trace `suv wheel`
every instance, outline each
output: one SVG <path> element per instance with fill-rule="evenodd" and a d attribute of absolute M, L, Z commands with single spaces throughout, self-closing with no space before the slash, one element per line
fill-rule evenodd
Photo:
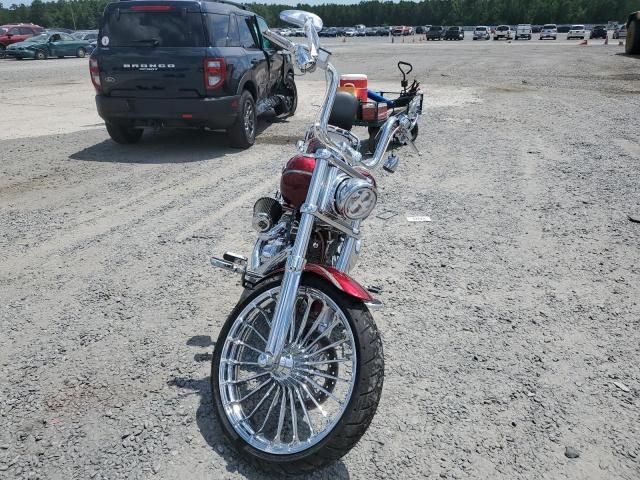
<path fill-rule="evenodd" d="M 255 143 L 255 138 L 257 122 L 257 118 L 254 99 L 249 91 L 244 90 L 240 98 L 240 106 L 237 119 L 231 128 L 228 129 L 231 146 L 235 148 L 239 148 L 243 149 L 248 148 Z"/>
<path fill-rule="evenodd" d="M 630 21 L 627 29 L 627 33 L 625 47 L 625 53 L 630 54 L 640 54 L 640 19 L 637 14 L 636 16 L 637 17 Z"/>
<path fill-rule="evenodd" d="M 289 72 L 286 77 L 283 83 L 282 93 L 285 98 L 282 103 L 274 108 L 275 113 L 279 116 L 284 115 L 289 116 L 293 116 L 297 108 L 297 103 L 298 99 L 296 86 L 293 72 Z"/>
<path fill-rule="evenodd" d="M 125 145 L 137 143 L 140 139 L 143 133 L 143 129 L 138 129 L 132 128 L 110 123 L 106 123 L 106 128 L 109 134 L 113 141 L 117 143 Z"/>

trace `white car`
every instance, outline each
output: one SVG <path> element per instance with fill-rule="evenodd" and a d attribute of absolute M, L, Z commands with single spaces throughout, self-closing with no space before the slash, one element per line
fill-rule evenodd
<path fill-rule="evenodd" d="M 586 30 L 584 25 L 572 25 L 567 35 L 567 39 L 577 38 L 584 39 L 586 35 Z"/>
<path fill-rule="evenodd" d="M 553 24 L 547 24 L 542 27 L 540 34 L 540 40 L 542 40 L 546 38 L 551 38 L 556 41 L 558 32 L 557 31 L 557 25 Z"/>
<path fill-rule="evenodd" d="M 486 40 L 490 40 L 491 36 L 490 30 L 489 27 L 485 26 L 477 26 L 474 30 L 473 36 L 473 40 L 483 39 Z"/>
<path fill-rule="evenodd" d="M 516 40 L 523 38 L 529 40 L 531 40 L 532 36 L 532 28 L 530 24 L 520 24 L 516 26 L 515 39 Z"/>
<path fill-rule="evenodd" d="M 356 31 L 355 29 L 351 28 L 347 28 L 344 32 L 344 36 L 347 37 L 355 37 L 357 32 Z"/>
<path fill-rule="evenodd" d="M 495 29 L 494 36 L 494 40 L 504 39 L 508 40 L 512 40 L 514 37 L 514 32 L 509 25 L 500 25 Z"/>

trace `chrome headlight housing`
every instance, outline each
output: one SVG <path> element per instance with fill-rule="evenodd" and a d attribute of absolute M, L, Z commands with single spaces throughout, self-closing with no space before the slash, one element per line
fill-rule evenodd
<path fill-rule="evenodd" d="M 369 216 L 375 207 L 377 200 L 377 190 L 373 184 L 366 180 L 355 178 L 350 178 L 341 182 L 336 190 L 335 197 L 335 208 L 338 214 L 350 220 L 362 220 Z"/>

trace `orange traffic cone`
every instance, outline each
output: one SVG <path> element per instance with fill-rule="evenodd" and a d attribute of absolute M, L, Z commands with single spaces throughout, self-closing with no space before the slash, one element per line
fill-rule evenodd
<path fill-rule="evenodd" d="M 608 45 L 609 42 L 607 41 L 609 40 L 608 37 L 608 36 L 605 38 L 604 45 Z"/>
<path fill-rule="evenodd" d="M 579 45 L 584 46 L 588 45 L 588 41 L 586 40 L 584 40 L 580 42 Z"/>

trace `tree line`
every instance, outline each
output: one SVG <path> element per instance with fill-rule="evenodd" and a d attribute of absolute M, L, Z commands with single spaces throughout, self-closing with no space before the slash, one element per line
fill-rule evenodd
<path fill-rule="evenodd" d="M 630 12 L 640 8 L 638 0 L 507 0 L 423 0 L 418 2 L 363 1 L 357 4 L 332 4 L 314 5 L 298 4 L 296 8 L 313 12 L 319 15 L 327 26 L 352 26 L 358 24 L 373 25 L 445 25 L 506 24 L 529 23 L 535 24 L 552 23 L 599 23 L 611 20 L 623 21 Z M 7 7 L 0 3 L 0 24 L 30 22 L 49 28 L 94 29 L 98 27 L 103 10 L 110 0 L 60 0 L 49 2 L 34 0 L 31 5 L 13 4 Z M 254 11 L 263 16 L 271 26 L 284 26 L 278 16 L 280 11 L 292 8 L 291 6 L 259 3 L 247 4 Z"/>

